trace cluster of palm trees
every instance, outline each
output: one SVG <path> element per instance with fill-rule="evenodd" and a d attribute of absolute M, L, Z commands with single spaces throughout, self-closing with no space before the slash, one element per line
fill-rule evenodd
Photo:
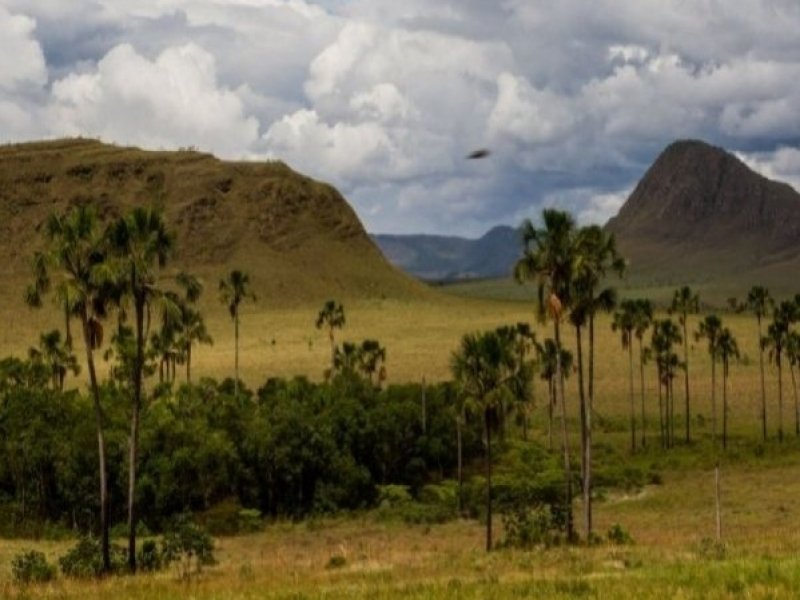
<path fill-rule="evenodd" d="M 592 421 L 595 399 L 595 317 L 600 312 L 613 312 L 612 329 L 620 335 L 623 349 L 628 352 L 630 444 L 631 453 L 647 446 L 646 364 L 654 363 L 658 388 L 658 434 L 662 448 L 672 448 L 676 442 L 675 381 L 683 376 L 684 443 L 692 443 L 692 413 L 689 338 L 706 341 L 712 367 L 710 409 L 712 443 L 721 438 L 723 449 L 728 445 L 728 389 L 731 365 L 741 358 L 737 339 L 716 314 L 697 317 L 696 329 L 692 332 L 691 317 L 700 313 L 700 298 L 688 285 L 675 290 L 666 318 L 657 318 L 653 303 L 644 299 L 627 299 L 617 304 L 615 290 L 605 285 L 611 275 L 623 275 L 625 263 L 616 250 L 613 236 L 597 226 L 579 227 L 568 213 L 551 209 L 543 210 L 540 227 L 528 222 L 523 225 L 525 251 L 515 267 L 515 277 L 520 281 L 533 280 L 537 286 L 537 315 L 540 321 L 552 321 L 552 337 L 538 344 L 533 333 L 527 330 L 527 352 L 513 356 L 512 342 L 495 331 L 466 335 L 450 366 L 462 398 L 467 399 L 483 418 L 487 465 L 487 549 L 491 548 L 491 436 L 511 406 L 521 407 L 531 400 L 528 390 L 535 369 L 547 383 L 548 441 L 552 450 L 554 409 L 560 405 L 561 441 L 565 478 L 566 529 L 569 539 L 575 537 L 572 513 L 572 483 L 569 436 L 564 384 L 570 372 L 576 372 L 580 420 L 581 481 L 584 530 L 588 541 L 592 539 Z M 764 352 L 778 370 L 778 439 L 783 440 L 783 397 L 782 368 L 789 364 L 794 395 L 796 431 L 800 436 L 800 409 L 794 366 L 800 367 L 800 334 L 791 328 L 800 318 L 800 297 L 775 305 L 766 289 L 756 286 L 750 290 L 745 303 L 731 302 L 738 311 L 750 310 L 757 318 L 761 369 L 763 433 L 766 440 L 766 393 L 764 379 Z M 575 334 L 575 355 L 563 347 L 564 326 L 570 324 Z M 717 366 L 722 371 L 722 403 L 720 420 L 717 405 Z M 634 345 L 638 356 L 639 401 L 637 407 Z M 762 320 L 773 317 L 763 336 Z"/>
<path fill-rule="evenodd" d="M 106 457 L 105 420 L 94 354 L 104 345 L 104 322 L 114 310 L 117 317 L 116 333 L 112 336 L 113 348 L 105 353 L 106 360 L 114 355 L 117 365 L 111 372 L 130 395 L 130 428 L 128 444 L 128 560 L 131 571 L 136 571 L 136 528 L 138 519 L 135 498 L 137 475 L 139 426 L 144 399 L 144 380 L 152 371 L 151 364 L 156 361 L 161 382 L 175 381 L 177 364 L 186 364 L 186 381 L 191 381 L 192 348 L 196 345 L 213 343 L 197 305 L 203 289 L 197 277 L 182 272 L 172 279 L 163 274 L 175 244 L 160 212 L 152 208 L 137 207 L 103 227 L 94 208 L 83 205 L 74 208 L 63 216 L 53 215 L 48 219 L 44 232 L 45 248 L 34 256 L 34 280 L 26 292 L 26 301 L 32 307 L 41 307 L 44 295 L 52 295 L 65 320 L 66 339 L 57 331 L 41 335 L 39 347 L 30 350 L 31 359 L 43 363 L 50 370 L 54 389 L 62 389 L 68 371 L 78 374 L 78 362 L 72 351 L 71 322 L 77 319 L 83 337 L 98 447 L 101 545 L 104 571 L 110 572 L 108 475 Z M 222 299 L 229 307 L 236 326 L 236 380 L 238 384 L 238 311 L 241 300 L 252 297 L 248 289 L 249 278 L 239 271 L 233 271 L 220 285 Z M 154 313 L 161 327 L 151 333 Z"/>
<path fill-rule="evenodd" d="M 331 350 L 331 359 L 330 368 L 326 369 L 324 373 L 326 379 L 330 379 L 336 373 L 351 373 L 360 375 L 367 379 L 371 384 L 380 387 L 387 377 L 386 365 L 387 349 L 374 339 L 366 339 L 359 343 L 343 341 L 341 345 L 336 343 L 335 332 L 344 328 L 346 321 L 345 309 L 342 303 L 331 299 L 324 303 L 317 316 L 315 326 L 318 330 L 327 329 Z"/>

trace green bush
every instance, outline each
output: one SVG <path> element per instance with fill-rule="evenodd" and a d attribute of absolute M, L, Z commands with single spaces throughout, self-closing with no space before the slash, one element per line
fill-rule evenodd
<path fill-rule="evenodd" d="M 633 543 L 633 539 L 627 530 L 625 530 L 620 524 L 616 523 L 609 528 L 607 534 L 607 538 L 610 543 L 620 545 L 628 545 Z"/>
<path fill-rule="evenodd" d="M 390 507 L 395 507 L 409 503 L 413 500 L 408 486 L 402 485 L 384 485 L 378 487 L 378 505 L 383 508 Z"/>
<path fill-rule="evenodd" d="M 97 578 L 103 574 L 102 550 L 100 541 L 91 537 L 82 537 L 67 553 L 58 560 L 61 571 L 65 576 L 77 578 Z M 119 573 L 125 570 L 127 552 L 120 547 L 112 544 L 110 548 L 111 568 L 113 572 Z"/>
<path fill-rule="evenodd" d="M 163 540 L 163 564 L 175 564 L 178 574 L 181 578 L 186 579 L 201 572 L 203 567 L 216 564 L 214 556 L 214 542 L 212 537 L 205 529 L 191 521 L 187 515 L 181 515 L 175 519 L 169 530 L 165 532 Z"/>
<path fill-rule="evenodd" d="M 238 533 L 251 533 L 259 531 L 263 528 L 263 524 L 261 512 L 257 509 L 248 509 L 244 508 L 238 511 Z"/>
<path fill-rule="evenodd" d="M 12 560 L 12 573 L 15 581 L 22 584 L 45 582 L 52 580 L 56 576 L 56 571 L 55 567 L 49 564 L 44 554 L 40 551 L 30 550 L 17 554 Z"/>
<path fill-rule="evenodd" d="M 559 528 L 548 506 L 543 505 L 534 508 L 522 507 L 503 514 L 505 537 L 501 542 L 501 546 L 528 549 L 541 545 L 548 547 L 557 544 L 560 540 Z"/>
<path fill-rule="evenodd" d="M 148 572 L 154 572 L 160 570 L 162 567 L 162 557 L 155 540 L 145 540 L 137 553 L 137 566 L 141 571 Z"/>

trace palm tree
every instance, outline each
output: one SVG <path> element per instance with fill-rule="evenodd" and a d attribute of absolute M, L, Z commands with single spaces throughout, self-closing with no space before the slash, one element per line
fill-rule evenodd
<path fill-rule="evenodd" d="M 492 432 L 498 429 L 502 415 L 503 396 L 509 393 L 508 384 L 516 373 L 514 350 L 505 338 L 494 330 L 480 334 L 468 334 L 463 337 L 458 351 L 453 354 L 451 361 L 451 371 L 464 396 L 470 400 L 483 416 L 486 453 L 486 500 L 487 504 L 486 523 L 486 551 L 492 551 Z"/>
<path fill-rule="evenodd" d="M 548 388 L 548 447 L 551 451 L 553 447 L 553 439 L 552 435 L 553 427 L 553 416 L 554 408 L 557 404 L 557 385 L 556 381 L 557 369 L 557 364 L 559 361 L 564 378 L 568 378 L 573 368 L 573 358 L 572 353 L 562 347 L 561 351 L 560 362 L 556 355 L 556 345 L 553 339 L 547 337 L 542 345 L 537 346 L 537 359 L 540 369 L 540 377 L 547 382 Z"/>
<path fill-rule="evenodd" d="M 762 343 L 762 320 L 768 313 L 770 309 L 774 306 L 774 302 L 770 295 L 769 291 L 763 286 L 753 286 L 748 293 L 744 306 L 748 309 L 756 316 L 758 328 L 759 352 L 760 379 L 761 387 L 761 397 L 762 437 L 765 442 L 767 438 L 767 419 L 766 396 L 764 361 L 764 347 Z"/>
<path fill-rule="evenodd" d="M 54 391 L 63 391 L 66 376 L 70 371 L 77 376 L 81 370 L 77 358 L 72 351 L 71 346 L 61 340 L 61 332 L 56 329 L 40 335 L 39 348 L 29 348 L 29 358 L 33 361 L 43 363 L 50 373 L 52 386 Z"/>
<path fill-rule="evenodd" d="M 676 372 L 682 365 L 672 348 L 683 341 L 678 326 L 670 319 L 653 322 L 652 349 L 657 365 L 659 384 L 659 412 L 660 416 L 662 444 L 667 448 L 671 447 L 674 442 L 674 394 L 673 383 Z"/>
<path fill-rule="evenodd" d="M 684 371 L 685 391 L 685 439 L 687 444 L 691 442 L 690 425 L 691 418 L 690 403 L 689 367 L 688 348 L 689 342 L 687 330 L 688 315 L 699 312 L 699 296 L 695 293 L 688 286 L 684 286 L 675 291 L 671 306 L 671 312 L 677 313 L 679 321 L 683 331 L 684 355 L 683 367 Z"/>
<path fill-rule="evenodd" d="M 633 332 L 638 342 L 639 350 L 640 384 L 641 414 L 641 429 L 642 433 L 641 442 L 643 449 L 646 445 L 646 430 L 647 426 L 646 419 L 645 396 L 645 372 L 644 367 L 650 350 L 643 346 L 643 339 L 645 334 L 653 322 L 653 305 L 649 300 L 639 299 L 635 301 L 634 320 L 634 328 Z"/>
<path fill-rule="evenodd" d="M 235 344 L 234 395 L 238 400 L 239 384 L 239 335 L 240 305 L 244 300 L 249 299 L 255 303 L 256 297 L 250 290 L 250 279 L 248 274 L 238 270 L 234 270 L 229 273 L 226 279 L 220 280 L 219 285 L 220 296 L 222 303 L 227 305 L 232 319 L 234 322 Z"/>
<path fill-rule="evenodd" d="M 712 442 L 716 443 L 717 430 L 716 391 L 716 364 L 718 357 L 718 343 L 719 337 L 723 329 L 721 320 L 714 314 L 706 316 L 700 324 L 699 328 L 695 335 L 696 340 L 706 339 L 708 343 L 708 351 L 711 361 L 711 398 Z"/>
<path fill-rule="evenodd" d="M 790 325 L 796 320 L 797 306 L 785 300 L 773 310 L 773 322 L 767 327 L 767 335 L 761 340 L 762 348 L 769 350 L 768 358 L 776 365 L 778 373 L 778 433 L 779 441 L 783 442 L 783 414 L 782 410 L 783 400 L 782 375 L 782 359 L 788 342 Z"/>
<path fill-rule="evenodd" d="M 187 383 L 191 383 L 191 372 L 192 350 L 194 344 L 198 344 L 213 345 L 213 339 L 208 332 L 203 318 L 200 312 L 184 305 L 182 309 L 181 324 L 181 333 L 178 344 L 183 348 L 186 370 L 186 379 Z"/>
<path fill-rule="evenodd" d="M 616 292 L 611 288 L 600 289 L 604 279 L 611 270 L 621 276 L 625 268 L 625 261 L 618 255 L 614 237 L 599 226 L 588 226 L 579 230 L 576 242 L 577 250 L 576 266 L 573 278 L 573 294 L 574 302 L 570 315 L 570 319 L 576 328 L 578 363 L 581 430 L 584 525 L 587 541 L 592 535 L 592 504 L 591 500 L 592 478 L 591 460 L 592 450 L 592 416 L 594 400 L 594 324 L 595 316 L 598 311 L 610 312 L 616 303 Z M 584 394 L 581 328 L 588 325 L 588 394 Z"/>
<path fill-rule="evenodd" d="M 722 364 L 723 368 L 723 448 L 727 449 L 728 402 L 727 397 L 727 385 L 729 374 L 729 367 L 731 360 L 738 360 L 740 355 L 738 345 L 735 338 L 729 329 L 726 326 L 719 334 L 717 341 L 717 353 Z"/>
<path fill-rule="evenodd" d="M 537 281 L 537 315 L 540 321 L 552 318 L 556 348 L 556 378 L 561 404 L 562 437 L 565 480 L 565 499 L 567 535 L 570 540 L 575 539 L 572 512 L 572 481 L 569 456 L 569 443 L 567 429 L 563 368 L 561 364 L 561 320 L 572 304 L 571 292 L 577 252 L 575 220 L 568 213 L 552 209 L 545 209 L 542 214 L 543 226 L 538 229 L 528 220 L 522 226 L 525 249 L 523 255 L 515 265 L 514 274 L 517 281 L 533 280 Z"/>
<path fill-rule="evenodd" d="M 327 300 L 319 312 L 315 323 L 317 330 L 327 326 L 331 348 L 331 354 L 332 366 L 335 361 L 336 346 L 334 333 L 335 329 L 341 329 L 345 324 L 345 313 L 343 305 L 333 300 Z"/>
<path fill-rule="evenodd" d="M 135 502 L 137 474 L 139 429 L 143 390 L 145 363 L 145 346 L 148 335 L 145 324 L 145 318 L 149 329 L 150 312 L 154 302 L 165 297 L 157 287 L 156 270 L 165 266 L 173 246 L 173 238 L 167 229 L 161 213 L 153 208 L 137 207 L 110 225 L 107 234 L 111 249 L 117 259 L 116 271 L 133 306 L 135 323 L 134 332 L 136 346 L 132 372 L 132 384 L 133 388 L 129 448 L 128 487 L 128 564 L 131 572 L 136 572 L 136 528 L 138 519 Z"/>
<path fill-rule="evenodd" d="M 786 349 L 786 356 L 789 363 L 792 385 L 795 413 L 795 430 L 796 436 L 800 436 L 800 405 L 798 401 L 798 395 L 797 384 L 795 374 L 795 369 L 800 363 L 800 334 L 795 331 L 790 331 L 787 338 Z"/>
<path fill-rule="evenodd" d="M 630 411 L 631 445 L 631 452 L 636 452 L 636 424 L 634 390 L 633 336 L 636 325 L 637 304 L 635 300 L 625 300 L 621 302 L 620 307 L 614 314 L 612 324 L 612 330 L 620 333 L 621 342 L 623 349 L 627 349 L 629 354 L 629 389 Z"/>
<path fill-rule="evenodd" d="M 386 348 L 380 345 L 379 341 L 370 339 L 362 341 L 359 351 L 359 364 L 360 370 L 364 373 L 371 383 L 377 383 L 378 387 L 386 378 L 386 370 L 385 366 L 386 360 Z M 377 382 L 372 380 L 377 375 Z"/>
<path fill-rule="evenodd" d="M 96 212 L 89 207 L 81 206 L 73 209 L 63 217 L 53 215 L 48 219 L 45 231 L 47 249 L 37 257 L 33 285 L 27 289 L 27 302 L 34 307 L 41 306 L 41 296 L 55 287 L 55 295 L 60 298 L 69 298 L 67 321 L 73 316 L 79 319 L 85 347 L 90 390 L 92 394 L 98 450 L 99 492 L 100 496 L 100 522 L 103 571 L 107 573 L 111 568 L 109 548 L 109 505 L 104 418 L 94 359 L 94 351 L 101 346 L 103 335 L 101 321 L 106 315 L 106 298 L 102 287 L 97 285 L 97 272 L 103 266 L 106 259 L 102 236 L 99 231 Z"/>

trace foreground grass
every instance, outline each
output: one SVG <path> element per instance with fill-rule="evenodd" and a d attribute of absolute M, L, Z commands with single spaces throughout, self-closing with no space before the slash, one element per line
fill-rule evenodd
<path fill-rule="evenodd" d="M 725 546 L 710 542 L 714 530 L 713 486 L 707 469 L 665 471 L 663 484 L 629 494 L 611 494 L 596 507 L 598 531 L 605 532 L 612 523 L 622 523 L 636 539 L 633 546 L 564 547 L 526 552 L 502 549 L 488 555 L 482 551 L 482 525 L 468 520 L 433 526 L 413 525 L 378 520 L 375 515 L 316 521 L 270 524 L 263 533 L 218 540 L 218 564 L 190 582 L 179 581 L 173 572 L 88 582 L 59 579 L 51 584 L 21 588 L 11 583 L 9 559 L 21 549 L 35 546 L 53 557 L 65 549 L 66 543 L 3 542 L 0 552 L 0 598 L 43 598 L 196 599 L 495 598 L 545 597 L 550 598 L 668 598 L 793 598 L 800 592 L 800 536 L 795 528 L 800 512 L 794 501 L 800 491 L 800 467 L 781 461 L 723 467 L 723 511 Z M 344 565 L 332 569 L 333 556 L 342 557 Z"/>

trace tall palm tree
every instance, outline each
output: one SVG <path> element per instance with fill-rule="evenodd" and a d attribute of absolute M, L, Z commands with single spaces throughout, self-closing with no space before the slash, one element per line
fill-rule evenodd
<path fill-rule="evenodd" d="M 634 334 L 638 342 L 639 353 L 640 381 L 641 417 L 641 429 L 642 435 L 641 440 L 642 448 L 646 447 L 646 432 L 647 426 L 645 400 L 645 371 L 644 367 L 649 353 L 649 349 L 645 348 L 643 342 L 644 335 L 653 323 L 654 315 L 653 305 L 649 300 L 639 299 L 635 301 L 634 322 Z"/>
<path fill-rule="evenodd" d="M 629 356 L 629 390 L 630 412 L 631 444 L 631 452 L 636 452 L 636 414 L 634 394 L 633 336 L 636 325 L 637 304 L 635 300 L 625 300 L 620 303 L 620 307 L 614 314 L 612 324 L 612 330 L 620 333 L 622 348 L 628 350 Z"/>
<path fill-rule="evenodd" d="M 344 308 L 342 304 L 332 300 L 327 300 L 319 312 L 315 323 L 316 329 L 321 329 L 325 326 L 328 330 L 329 338 L 331 349 L 331 356 L 332 366 L 335 359 L 336 346 L 334 330 L 343 328 L 346 321 Z"/>
<path fill-rule="evenodd" d="M 132 397 L 128 469 L 128 564 L 131 572 L 136 572 L 136 529 L 138 518 L 135 501 L 138 460 L 138 440 L 143 391 L 145 363 L 145 346 L 148 335 L 145 323 L 146 318 L 148 329 L 152 304 L 164 296 L 158 287 L 157 270 L 165 266 L 173 247 L 173 237 L 168 231 L 160 211 L 153 208 L 136 207 L 131 212 L 112 223 L 107 232 L 110 247 L 116 258 L 116 271 L 134 310 L 134 328 L 135 350 L 132 372 Z"/>
<path fill-rule="evenodd" d="M 53 215 L 48 219 L 45 230 L 46 250 L 37 256 L 33 284 L 27 291 L 27 302 L 34 307 L 41 307 L 41 296 L 54 289 L 56 297 L 69 298 L 68 319 L 76 316 L 80 323 L 85 347 L 89 385 L 92 396 L 98 449 L 98 458 L 101 544 L 103 571 L 107 573 L 111 568 L 109 548 L 109 505 L 104 418 L 94 359 L 94 351 L 101 346 L 103 335 L 101 321 L 106 315 L 106 298 L 103 288 L 97 284 L 97 273 L 103 266 L 107 258 L 95 211 L 89 207 L 81 206 L 73 209 L 64 216 Z"/>
<path fill-rule="evenodd" d="M 569 350 L 562 348 L 560 359 L 556 357 L 557 347 L 553 339 L 547 337 L 541 346 L 537 346 L 537 360 L 540 370 L 540 377 L 548 384 L 548 449 L 553 450 L 553 423 L 554 409 L 557 404 L 557 365 L 559 362 L 564 378 L 568 378 L 573 368 L 573 356 Z"/>
<path fill-rule="evenodd" d="M 181 324 L 181 332 L 179 340 L 179 345 L 183 348 L 186 371 L 186 379 L 187 383 L 191 383 L 191 371 L 192 355 L 193 345 L 198 344 L 213 345 L 213 339 L 208 332 L 203 318 L 200 312 L 185 305 L 182 309 Z"/>
<path fill-rule="evenodd" d="M 678 314 L 678 319 L 683 331 L 684 355 L 683 363 L 685 387 L 685 440 L 687 444 L 691 442 L 690 423 L 691 419 L 690 404 L 689 361 L 688 352 L 689 348 L 688 327 L 688 318 L 689 314 L 696 314 L 699 310 L 699 295 L 694 293 L 689 286 L 684 286 L 675 291 L 671 306 L 671 312 Z"/>
<path fill-rule="evenodd" d="M 592 535 L 592 503 L 591 499 L 592 479 L 591 459 L 592 451 L 592 416 L 594 401 L 594 328 L 595 316 L 599 311 L 610 312 L 616 304 L 616 294 L 614 288 L 601 288 L 607 274 L 612 271 L 621 276 L 625 268 L 625 262 L 617 252 L 614 236 L 598 226 L 588 226 L 579 230 L 576 242 L 577 250 L 576 266 L 573 278 L 573 291 L 574 303 L 569 317 L 576 328 L 578 359 L 581 425 L 584 525 L 587 541 Z M 583 323 L 588 327 L 588 395 L 583 392 L 583 367 L 580 329 Z"/>
<path fill-rule="evenodd" d="M 507 339 L 494 330 L 480 334 L 468 334 L 463 337 L 458 351 L 453 354 L 451 361 L 451 370 L 455 380 L 464 394 L 483 415 L 486 454 L 486 550 L 492 551 L 492 433 L 501 425 L 503 397 L 509 393 L 507 386 L 516 372 L 514 352 Z"/>
<path fill-rule="evenodd" d="M 716 363 L 718 359 L 718 343 L 720 335 L 723 330 L 721 321 L 717 315 L 707 315 L 701 323 L 698 330 L 695 334 L 696 340 L 706 339 L 708 343 L 708 351 L 711 362 L 711 400 L 712 442 L 716 444 L 717 428 L 716 391 Z"/>
<path fill-rule="evenodd" d="M 567 535 L 570 540 L 575 538 L 572 511 L 572 479 L 570 466 L 563 370 L 561 363 L 561 321 L 572 306 L 572 285 L 577 254 L 577 232 L 574 220 L 568 213 L 552 209 L 545 209 L 542 214 L 543 227 L 537 228 L 529 220 L 523 224 L 522 229 L 525 247 L 524 254 L 515 265 L 514 274 L 517 281 L 533 280 L 537 281 L 537 316 L 541 322 L 549 318 L 553 321 L 554 340 L 556 347 L 556 377 L 561 407 L 562 437 L 565 478 L 565 500 Z"/>
<path fill-rule="evenodd" d="M 766 336 L 762 340 L 762 348 L 769 350 L 768 357 L 775 365 L 778 372 L 778 438 L 781 443 L 784 437 L 783 426 L 783 410 L 782 361 L 788 341 L 790 326 L 796 319 L 797 307 L 792 303 L 784 301 L 773 310 L 773 320 L 768 327 Z"/>
<path fill-rule="evenodd" d="M 726 326 L 719 334 L 717 341 L 717 353 L 722 364 L 723 368 L 723 448 L 727 449 L 728 415 L 728 407 L 727 384 L 729 376 L 729 368 L 731 360 L 738 360 L 740 356 L 738 345 L 736 339 Z"/>
<path fill-rule="evenodd" d="M 790 331 L 787 338 L 786 349 L 785 351 L 790 370 L 794 402 L 795 422 L 795 430 L 796 436 L 800 436 L 800 404 L 798 398 L 797 382 L 795 375 L 795 369 L 800 363 L 800 333 L 794 331 Z"/>
<path fill-rule="evenodd" d="M 683 341 L 680 330 L 676 324 L 670 319 L 654 321 L 652 337 L 652 350 L 657 365 L 659 384 L 659 410 L 661 425 L 661 434 L 663 447 L 670 448 L 674 442 L 674 392 L 673 383 L 677 371 L 682 365 L 673 349 L 675 344 L 679 344 Z"/>
<path fill-rule="evenodd" d="M 764 362 L 764 347 L 761 342 L 763 338 L 762 329 L 762 321 L 769 311 L 774 305 L 774 301 L 771 297 L 769 291 L 764 286 L 753 286 L 748 293 L 744 307 L 748 309 L 756 316 L 758 329 L 759 351 L 760 380 L 761 386 L 761 407 L 762 437 L 765 442 L 767 438 L 767 417 L 766 394 Z"/>
<path fill-rule="evenodd" d="M 243 301 L 248 299 L 255 302 L 257 297 L 250 291 L 250 279 L 248 274 L 240 270 L 233 270 L 228 274 L 227 278 L 220 280 L 219 285 L 220 296 L 222 303 L 227 305 L 231 317 L 234 322 L 235 344 L 234 389 L 234 395 L 238 399 L 239 385 L 239 337 L 240 305 Z"/>

